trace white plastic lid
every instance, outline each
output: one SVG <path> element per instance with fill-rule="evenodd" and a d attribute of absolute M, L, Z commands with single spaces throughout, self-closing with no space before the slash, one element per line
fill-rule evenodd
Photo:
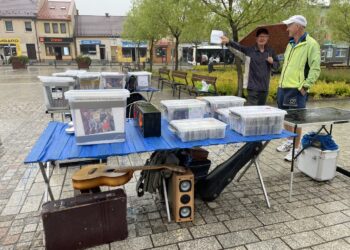
<path fill-rule="evenodd" d="M 125 74 L 124 73 L 116 72 L 101 72 L 101 76 L 103 77 L 104 76 L 125 76 Z"/>
<path fill-rule="evenodd" d="M 129 97 L 130 96 L 130 92 L 128 90 L 124 89 L 102 89 L 94 90 L 88 89 L 90 90 L 70 90 L 64 93 L 66 99 L 71 100 L 79 100 L 106 99 L 125 99 Z"/>
<path fill-rule="evenodd" d="M 81 72 L 77 74 L 77 77 L 80 79 L 86 79 L 99 78 L 101 74 L 99 73 L 101 72 Z"/>
<path fill-rule="evenodd" d="M 71 77 L 64 77 L 48 76 L 38 76 L 38 78 L 39 78 L 41 82 L 46 83 L 75 83 L 75 80 Z"/>
<path fill-rule="evenodd" d="M 201 97 L 197 97 L 197 99 L 207 101 L 207 102 L 215 104 L 216 103 L 236 102 L 243 102 L 243 104 L 246 100 L 243 98 L 235 96 L 203 96 Z"/>
<path fill-rule="evenodd" d="M 216 112 L 217 113 L 221 115 L 225 115 L 223 116 L 228 117 L 230 114 L 230 109 L 228 108 L 223 108 L 221 109 L 217 109 Z"/>
<path fill-rule="evenodd" d="M 87 71 L 85 70 L 68 70 L 64 72 L 55 73 L 51 74 L 54 76 L 71 77 L 75 77 L 80 73 L 84 73 Z"/>
<path fill-rule="evenodd" d="M 178 108 L 189 107 L 187 108 L 200 107 L 205 108 L 206 104 L 206 103 L 196 99 L 183 99 L 179 100 L 162 100 L 160 103 L 167 108 Z"/>
<path fill-rule="evenodd" d="M 232 114 L 240 115 L 238 116 L 245 117 L 260 117 L 265 116 L 263 117 L 270 116 L 279 116 L 287 114 L 288 113 L 284 110 L 283 110 L 269 106 L 245 106 L 241 107 L 235 107 L 229 108 L 229 109 Z"/>
<path fill-rule="evenodd" d="M 214 118 L 200 118 L 196 119 L 192 119 L 174 120 L 169 123 L 169 124 L 179 132 L 194 131 L 200 131 L 214 129 L 225 129 L 227 125 L 227 124 L 218 120 Z"/>
<path fill-rule="evenodd" d="M 144 75 L 151 75 L 153 74 L 147 71 L 135 71 L 133 72 L 128 72 L 128 76 L 132 76 L 133 75 L 137 76 Z"/>

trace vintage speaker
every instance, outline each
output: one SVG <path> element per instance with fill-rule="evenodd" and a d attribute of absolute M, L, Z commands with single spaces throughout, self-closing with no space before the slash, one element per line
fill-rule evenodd
<path fill-rule="evenodd" d="M 140 103 L 136 103 L 134 111 L 134 116 L 136 124 L 139 127 L 143 137 L 157 137 L 161 136 L 161 112 L 154 106 L 151 103 L 147 102 L 138 102 Z"/>
<path fill-rule="evenodd" d="M 170 180 L 168 191 L 169 195 L 169 202 L 171 203 L 172 211 L 174 217 L 176 222 L 186 222 L 193 221 L 194 217 L 194 176 L 191 170 L 189 168 L 186 172 L 182 174 L 173 172 L 172 176 Z"/>

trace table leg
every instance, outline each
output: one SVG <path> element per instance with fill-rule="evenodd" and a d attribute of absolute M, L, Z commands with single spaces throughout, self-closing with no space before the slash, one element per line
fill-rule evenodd
<path fill-rule="evenodd" d="M 165 201 L 166 210 L 168 219 L 168 222 L 171 222 L 170 212 L 168 198 L 167 194 L 167 190 L 165 180 L 166 179 L 162 178 L 163 185 L 163 189 Z"/>
<path fill-rule="evenodd" d="M 246 172 L 254 162 L 255 161 L 251 160 L 248 165 L 247 165 L 243 171 L 239 176 L 237 179 L 237 182 L 239 182 L 242 177 L 243 177 Z"/>
<path fill-rule="evenodd" d="M 293 182 L 294 165 L 295 147 L 296 141 L 296 137 L 293 137 L 293 142 L 292 153 L 291 170 L 290 184 L 289 201 L 291 201 L 292 194 Z M 294 134 L 296 133 L 297 129 L 297 125 L 295 125 L 294 128 Z"/>
<path fill-rule="evenodd" d="M 268 208 L 272 207 L 270 205 L 270 204 L 266 189 L 264 184 L 263 179 L 261 174 L 259 165 L 257 156 L 254 160 L 254 164 L 255 164 L 258 176 L 262 187 L 265 198 L 265 200 L 267 204 Z"/>
<path fill-rule="evenodd" d="M 50 180 L 48 176 L 49 176 L 49 167 L 49 163 L 45 163 L 39 162 L 39 165 L 43 178 L 46 185 L 46 193 L 47 194 L 49 195 L 51 200 L 55 200 L 50 186 L 49 180 Z M 45 200 L 46 202 L 48 199 L 47 195 L 46 195 Z M 48 173 L 46 173 L 45 168 L 46 167 L 47 167 L 47 171 Z"/>

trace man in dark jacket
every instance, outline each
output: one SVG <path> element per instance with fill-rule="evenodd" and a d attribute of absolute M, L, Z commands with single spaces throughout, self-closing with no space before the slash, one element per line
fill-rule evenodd
<path fill-rule="evenodd" d="M 230 41 L 226 36 L 221 37 L 222 43 L 235 49 L 240 51 L 245 54 L 248 58 L 247 62 L 250 64 L 245 67 L 250 71 L 245 73 L 248 77 L 247 84 L 248 95 L 247 102 L 248 105 L 265 105 L 267 99 L 271 72 L 271 68 L 278 69 L 279 63 L 277 58 L 273 49 L 267 46 L 269 35 L 268 29 L 263 28 L 259 28 L 256 33 L 256 44 L 251 47 L 247 47 L 240 44 L 234 41 Z"/>

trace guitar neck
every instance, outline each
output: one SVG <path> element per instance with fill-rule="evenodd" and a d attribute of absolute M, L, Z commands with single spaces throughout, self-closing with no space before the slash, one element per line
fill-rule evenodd
<path fill-rule="evenodd" d="M 162 169 L 166 169 L 170 170 L 174 172 L 185 173 L 186 171 L 186 169 L 184 167 L 176 165 L 146 165 L 142 166 L 127 166 L 117 167 L 115 168 L 115 172 L 124 172 L 128 171 L 145 170 L 153 170 Z"/>

